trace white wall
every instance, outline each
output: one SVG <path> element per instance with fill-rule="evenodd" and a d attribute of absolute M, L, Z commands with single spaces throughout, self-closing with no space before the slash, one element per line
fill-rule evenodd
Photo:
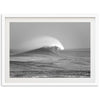
<path fill-rule="evenodd" d="M 100 4 L 99 0 L 0 0 L 0 13 L 5 14 L 41 14 L 45 13 L 43 14 L 56 14 L 54 13 L 63 14 L 98 14 L 100 17 Z M 0 85 L 0 100 L 99 100 L 100 98 L 100 87 L 1 87 Z M 98 34 L 96 36 L 96 66 L 100 67 L 99 61 L 99 57 L 100 53 L 99 54 L 100 46 L 100 38 L 99 31 Z"/>

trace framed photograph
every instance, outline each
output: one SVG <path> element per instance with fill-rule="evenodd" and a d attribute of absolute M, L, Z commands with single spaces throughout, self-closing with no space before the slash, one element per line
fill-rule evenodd
<path fill-rule="evenodd" d="M 87 86 L 97 85 L 97 69 L 94 63 L 95 59 L 95 52 L 94 52 L 96 28 L 96 23 L 97 17 L 93 15 L 2 15 L 2 85 L 11 86 L 18 86 L 16 85 L 23 86 L 76 86 L 89 85 Z"/>

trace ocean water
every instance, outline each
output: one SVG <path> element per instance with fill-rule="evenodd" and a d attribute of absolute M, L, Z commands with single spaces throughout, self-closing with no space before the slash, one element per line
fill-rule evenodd
<path fill-rule="evenodd" d="M 47 54 L 43 54 L 42 52 L 36 53 L 31 52 L 23 55 L 22 54 L 17 56 L 18 55 L 10 56 L 10 77 L 13 78 L 89 78 L 90 76 L 90 51 L 88 50 L 67 50 L 65 51 L 58 52 L 60 53 L 56 55 L 51 53 Z"/>

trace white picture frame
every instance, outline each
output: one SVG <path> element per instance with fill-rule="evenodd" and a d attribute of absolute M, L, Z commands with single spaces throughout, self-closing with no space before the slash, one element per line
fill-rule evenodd
<path fill-rule="evenodd" d="M 95 67 L 95 35 L 97 32 L 97 16 L 95 15 L 2 15 L 2 85 L 5 86 L 97 86 L 98 82 L 98 69 L 96 65 Z M 48 21 L 59 22 L 57 21 L 62 22 L 90 22 L 91 26 L 90 30 L 91 30 L 90 36 L 91 48 L 91 77 L 89 78 L 57 78 L 59 79 L 53 78 L 36 78 L 32 79 L 28 78 L 10 78 L 9 75 L 9 47 L 10 49 L 9 42 L 9 24 L 11 22 L 50 22 Z"/>

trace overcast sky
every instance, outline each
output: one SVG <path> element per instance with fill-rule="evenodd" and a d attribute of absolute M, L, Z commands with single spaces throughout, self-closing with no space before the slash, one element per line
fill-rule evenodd
<path fill-rule="evenodd" d="M 39 23 L 35 23 L 31 22 L 33 23 L 27 22 L 28 23 L 24 22 L 25 23 L 19 22 L 12 22 L 14 23 L 10 23 L 10 49 L 16 49 L 20 47 L 19 45 L 22 44 L 26 45 L 25 44 L 25 42 L 28 41 L 33 40 L 39 37 L 48 36 L 55 38 L 61 42 L 65 49 L 70 49 L 85 48 L 89 48 L 90 46 L 90 23 L 86 22 L 75 22 L 71 23 L 73 22 L 68 23 L 70 22 L 60 23 L 62 22 L 54 23 L 56 22 L 52 23 L 48 22 L 44 23 L 43 22 Z M 30 45 L 29 43 L 28 45 Z M 34 46 L 33 44 L 32 46 Z"/>

